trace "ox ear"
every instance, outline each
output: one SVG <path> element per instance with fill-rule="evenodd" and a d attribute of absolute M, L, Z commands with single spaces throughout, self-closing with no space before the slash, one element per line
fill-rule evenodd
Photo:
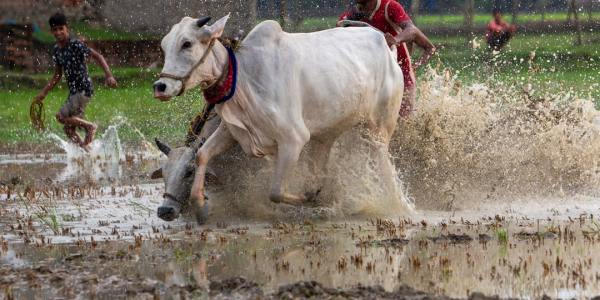
<path fill-rule="evenodd" d="M 160 168 L 156 170 L 150 175 L 151 180 L 152 179 L 158 179 L 163 177 L 162 170 L 162 168 Z"/>
<path fill-rule="evenodd" d="M 219 38 L 223 34 L 225 27 L 226 24 L 229 18 L 230 14 L 227 14 L 227 15 L 218 20 L 207 28 L 208 32 L 209 33 L 211 38 Z"/>
<path fill-rule="evenodd" d="M 166 144 L 162 142 L 156 138 L 155 137 L 155 142 L 160 151 L 164 153 L 164 154 L 168 156 L 171 150 L 171 148 Z"/>

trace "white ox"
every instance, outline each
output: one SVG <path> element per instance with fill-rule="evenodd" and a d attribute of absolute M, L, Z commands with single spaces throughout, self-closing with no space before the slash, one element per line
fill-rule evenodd
<path fill-rule="evenodd" d="M 311 167 L 316 172 L 324 171 L 332 144 L 340 134 L 358 124 L 365 124 L 373 140 L 387 147 L 396 125 L 403 92 L 403 76 L 396 60 L 395 49 L 390 50 L 382 33 L 368 27 L 337 28 L 311 33 L 285 33 L 276 21 L 265 21 L 256 26 L 242 42 L 236 54 L 238 64 L 237 85 L 233 98 L 216 106 L 216 110 L 222 121 L 218 128 L 198 150 L 196 156 L 197 166 L 190 199 L 197 201 L 198 207 L 204 207 L 204 190 L 206 167 L 209 160 L 238 142 L 246 153 L 259 157 L 270 156 L 275 158 L 275 169 L 270 192 L 270 200 L 277 203 L 301 204 L 305 197 L 284 192 L 285 179 L 296 164 L 302 150 L 309 140 L 316 148 Z M 161 77 L 154 84 L 154 96 L 164 102 L 199 85 L 204 88 L 214 85 L 229 68 L 228 50 L 217 40 L 222 34 L 229 16 L 225 16 L 211 25 L 207 25 L 209 18 L 193 19 L 185 16 L 163 39 L 161 45 L 165 55 L 165 61 Z M 177 205 L 172 199 L 165 198 L 162 209 Z"/>

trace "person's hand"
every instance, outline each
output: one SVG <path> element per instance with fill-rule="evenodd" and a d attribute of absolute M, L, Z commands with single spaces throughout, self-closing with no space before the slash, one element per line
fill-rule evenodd
<path fill-rule="evenodd" d="M 106 85 L 112 88 L 116 88 L 118 84 L 117 83 L 116 79 L 111 75 L 106 78 Z"/>
<path fill-rule="evenodd" d="M 394 36 L 393 36 L 389 33 L 385 33 L 385 38 L 388 45 L 389 46 L 396 45 L 398 43 Z"/>
<path fill-rule="evenodd" d="M 38 94 L 34 99 L 35 103 L 36 102 L 42 103 L 45 98 L 45 95 L 42 94 Z"/>

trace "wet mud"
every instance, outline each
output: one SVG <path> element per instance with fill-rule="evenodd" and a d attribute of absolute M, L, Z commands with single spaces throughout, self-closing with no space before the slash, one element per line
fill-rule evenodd
<path fill-rule="evenodd" d="M 191 218 L 167 223 L 157 218 L 155 212 L 161 190 L 159 184 L 149 183 L 129 186 L 97 188 L 84 196 L 65 199 L 29 199 L 23 194 L 4 200 L 0 213 L 0 290 L 5 298 L 181 298 L 191 298 L 284 299 L 305 298 L 438 299 L 461 298 L 486 299 L 483 295 L 504 298 L 585 298 L 600 294 L 600 261 L 596 255 L 600 250 L 600 225 L 595 215 L 600 215 L 600 205 L 595 201 L 582 201 L 575 207 L 558 203 L 547 203 L 544 207 L 528 208 L 526 213 L 500 207 L 490 207 L 484 211 L 468 211 L 454 212 L 424 211 L 411 218 L 332 221 L 305 220 L 289 222 L 256 222 L 218 217 L 203 226 L 197 226 Z"/>

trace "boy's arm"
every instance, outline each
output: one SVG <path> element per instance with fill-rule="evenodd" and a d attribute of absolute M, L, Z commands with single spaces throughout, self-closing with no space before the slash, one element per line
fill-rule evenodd
<path fill-rule="evenodd" d="M 104 71 L 106 80 L 106 84 L 110 87 L 115 87 L 117 86 L 117 82 L 110 70 L 110 69 L 104 57 L 98 52 L 93 49 L 90 48 L 90 53 L 93 59 L 101 66 Z"/>
<path fill-rule="evenodd" d="M 50 90 L 52 90 L 60 80 L 62 76 L 62 67 L 59 65 L 55 65 L 55 69 L 53 77 L 37 96 L 35 97 L 36 101 L 41 102 L 44 100 Z"/>

